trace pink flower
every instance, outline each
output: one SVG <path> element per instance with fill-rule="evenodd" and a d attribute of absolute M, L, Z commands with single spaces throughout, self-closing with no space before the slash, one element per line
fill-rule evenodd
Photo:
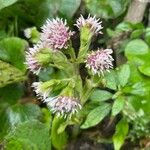
<path fill-rule="evenodd" d="M 101 23 L 103 22 L 99 21 L 101 19 L 96 19 L 96 16 L 92 17 L 89 15 L 91 14 L 89 14 L 87 19 L 86 19 L 81 15 L 79 19 L 78 17 L 78 20 L 76 22 L 75 26 L 76 26 L 80 29 L 85 26 L 90 28 L 90 31 L 94 34 L 100 34 L 98 33 L 102 34 L 102 32 L 100 31 L 103 27 L 102 28 Z"/>
<path fill-rule="evenodd" d="M 29 51 L 26 52 L 26 63 L 24 64 L 28 64 L 27 65 L 30 70 L 31 71 L 35 74 L 37 75 L 37 73 L 38 75 L 42 67 L 39 63 L 35 56 L 36 56 L 37 52 L 38 53 L 44 48 L 42 44 L 40 43 L 36 45 L 35 44 L 33 48 L 29 48 Z"/>
<path fill-rule="evenodd" d="M 113 66 L 112 61 L 114 60 L 110 54 L 112 54 L 113 51 L 110 49 L 107 49 L 103 50 L 94 51 L 90 54 L 88 56 L 86 62 L 86 67 L 91 70 L 94 75 L 97 74 L 100 76 L 102 74 L 103 76 L 104 72 L 104 71 L 108 71 L 108 73 L 110 69 L 114 67 Z"/>
<path fill-rule="evenodd" d="M 60 96 L 52 98 L 48 98 L 44 101 L 48 104 L 47 105 L 54 114 L 55 112 L 58 117 L 61 116 L 65 118 L 68 116 L 70 117 L 77 112 L 78 112 L 79 109 L 81 109 L 81 105 L 79 104 L 77 99 L 73 97 L 63 96 Z"/>
<path fill-rule="evenodd" d="M 63 20 L 58 18 L 51 20 L 47 19 L 49 20 L 47 20 L 45 25 L 43 25 L 42 30 L 41 37 L 41 41 L 45 43 L 49 48 L 56 49 L 56 50 L 64 48 L 65 50 L 68 46 L 68 42 L 70 39 L 70 38 L 73 34 L 73 32 L 69 31 L 69 27 L 66 26 L 66 19 L 63 23 Z"/>

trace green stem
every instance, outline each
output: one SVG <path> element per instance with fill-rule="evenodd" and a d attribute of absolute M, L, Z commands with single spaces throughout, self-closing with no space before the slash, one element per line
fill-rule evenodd
<path fill-rule="evenodd" d="M 69 53 L 73 61 L 73 63 L 76 59 L 76 57 L 75 52 L 73 48 L 70 48 L 70 52 Z"/>

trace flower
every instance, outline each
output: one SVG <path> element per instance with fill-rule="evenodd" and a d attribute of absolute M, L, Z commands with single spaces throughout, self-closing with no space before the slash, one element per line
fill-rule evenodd
<path fill-rule="evenodd" d="M 38 97 L 44 101 L 49 95 L 51 91 L 51 89 L 47 87 L 44 88 L 44 83 L 42 82 L 34 82 L 32 85 L 32 86 L 34 89 L 34 90 Z"/>
<path fill-rule="evenodd" d="M 77 99 L 73 97 L 65 96 L 57 96 L 59 97 L 48 98 L 44 101 L 46 102 L 48 107 L 49 107 L 54 114 L 55 112 L 58 117 L 61 116 L 63 116 L 65 119 L 68 115 L 70 117 L 77 112 L 78 112 L 78 109 L 81 109 L 81 105 L 79 104 Z"/>
<path fill-rule="evenodd" d="M 92 69 L 91 70 L 94 75 L 97 74 L 100 76 L 102 74 L 103 76 L 104 72 L 104 71 L 108 71 L 109 73 L 109 69 L 113 68 L 113 66 L 112 61 L 114 60 L 110 54 L 112 54 L 113 50 L 112 52 L 112 49 L 107 49 L 103 50 L 99 50 L 94 52 L 94 51 L 90 54 L 88 56 L 86 62 L 85 60 L 86 64 L 86 66 L 88 69 Z"/>
<path fill-rule="evenodd" d="M 31 71 L 35 74 L 38 75 L 42 67 L 40 63 L 38 61 L 36 57 L 37 53 L 38 53 L 44 48 L 42 44 L 40 43 L 39 42 L 36 46 L 35 44 L 33 48 L 29 48 L 29 51 L 26 52 L 26 63 L 24 64 L 28 64 L 27 65 L 30 70 Z"/>
<path fill-rule="evenodd" d="M 75 26 L 77 26 L 80 30 L 81 28 L 86 26 L 86 27 L 90 28 L 90 31 L 94 34 L 100 34 L 98 33 L 102 34 L 102 32 L 100 31 L 103 27 L 101 25 L 102 21 L 98 21 L 101 19 L 96 19 L 96 16 L 92 17 L 89 15 L 91 14 L 89 14 L 87 19 L 86 19 L 81 15 L 77 20 Z"/>
<path fill-rule="evenodd" d="M 57 19 L 49 20 L 49 19 L 47 20 L 45 25 L 43 25 L 42 30 L 41 37 L 41 41 L 45 43 L 48 47 L 53 49 L 55 50 L 56 48 L 56 50 L 64 48 L 65 50 L 68 46 L 68 42 L 70 39 L 70 38 L 73 34 L 73 32 L 69 31 L 69 27 L 66 26 L 66 19 L 63 23 L 63 20 L 59 18 L 55 18 Z"/>

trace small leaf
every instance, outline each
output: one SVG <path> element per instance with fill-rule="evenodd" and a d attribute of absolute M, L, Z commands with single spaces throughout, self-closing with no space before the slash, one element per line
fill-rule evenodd
<path fill-rule="evenodd" d="M 105 103 L 102 104 L 91 111 L 88 115 L 85 121 L 81 126 L 82 129 L 85 129 L 96 125 L 104 119 L 104 117 L 105 117 L 109 114 L 110 110 L 110 108 L 111 108 L 109 104 Z"/>
<path fill-rule="evenodd" d="M 111 98 L 112 96 L 113 95 L 109 92 L 104 90 L 98 90 L 98 89 L 93 92 L 93 94 L 92 92 L 90 97 L 91 101 L 98 101 L 99 102 L 107 100 Z"/>
<path fill-rule="evenodd" d="M 150 76 L 150 63 L 147 62 L 143 65 L 138 67 L 141 73 L 143 73 L 145 75 Z"/>
<path fill-rule="evenodd" d="M 128 82 L 130 75 L 130 68 L 128 64 L 125 64 L 121 66 L 118 71 L 118 79 L 121 86 L 124 87 Z"/>
<path fill-rule="evenodd" d="M 140 64 L 144 61 L 141 60 L 141 56 L 142 57 L 147 54 L 149 53 L 149 49 L 148 45 L 142 40 L 140 39 L 137 39 L 130 41 L 127 45 L 125 49 L 125 56 L 129 59 L 127 60 L 134 61 L 139 64 Z"/>
<path fill-rule="evenodd" d="M 143 29 L 139 29 L 134 31 L 133 31 L 130 37 L 131 37 L 131 39 L 139 38 L 143 33 L 145 31 Z"/>
<path fill-rule="evenodd" d="M 115 116 L 123 109 L 125 101 L 123 97 L 119 96 L 120 97 L 116 98 L 112 107 L 112 116 Z"/>
<path fill-rule="evenodd" d="M 129 129 L 127 121 L 123 119 L 122 118 L 116 126 L 116 130 L 115 133 L 113 137 L 113 141 L 115 150 L 120 150 L 121 147 L 124 142 L 125 139 L 127 134 L 128 134 L 128 129 Z"/>

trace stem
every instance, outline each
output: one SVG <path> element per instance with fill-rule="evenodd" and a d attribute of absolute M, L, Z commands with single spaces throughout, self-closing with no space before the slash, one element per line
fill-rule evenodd
<path fill-rule="evenodd" d="M 93 87 L 89 87 L 86 91 L 81 98 L 81 104 L 84 105 L 88 99 L 90 95 L 93 90 Z M 83 91 L 83 93 L 85 89 L 84 87 Z"/>
<path fill-rule="evenodd" d="M 80 129 L 80 125 L 74 125 L 72 132 L 72 138 L 74 139 L 79 135 Z"/>
<path fill-rule="evenodd" d="M 73 48 L 71 48 L 69 53 L 73 61 L 77 60 L 76 59 L 76 56 Z"/>

